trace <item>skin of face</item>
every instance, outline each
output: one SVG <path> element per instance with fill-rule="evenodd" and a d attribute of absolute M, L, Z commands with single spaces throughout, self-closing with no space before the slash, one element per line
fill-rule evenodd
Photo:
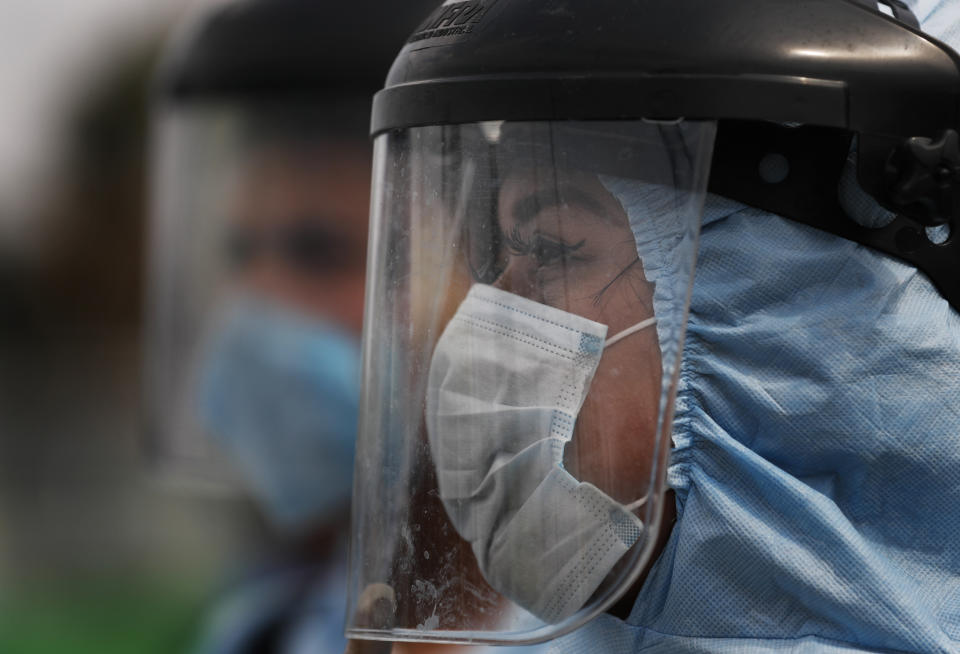
<path fill-rule="evenodd" d="M 607 325 L 607 339 L 653 315 L 653 285 L 646 281 L 625 211 L 594 174 L 579 172 L 541 171 L 527 168 L 509 175 L 501 190 L 498 206 L 500 226 L 507 241 L 505 269 L 494 286 Z M 564 464 L 576 479 L 594 484 L 616 500 L 628 504 L 646 495 L 653 458 L 661 378 L 661 360 L 656 331 L 652 326 L 627 337 L 604 350 L 577 421 L 572 441 L 566 446 Z"/>
<path fill-rule="evenodd" d="M 370 154 L 366 144 L 330 143 L 315 151 L 299 150 L 281 146 L 261 149 L 254 154 L 246 170 L 235 205 L 235 223 L 256 233 L 279 233 L 299 223 L 307 222 L 326 237 L 330 262 L 315 270 L 299 267 L 274 249 L 261 254 L 239 271 L 238 284 L 304 314 L 329 320 L 357 334 L 361 331 L 362 325 L 368 214 Z"/>
<path fill-rule="evenodd" d="M 276 302 L 295 313 L 331 322 L 359 336 L 362 326 L 368 211 L 370 154 L 368 145 L 362 142 L 327 142 L 315 148 L 295 147 L 282 143 L 260 146 L 252 151 L 241 169 L 234 194 L 229 203 L 228 228 L 240 228 L 262 240 L 284 232 L 292 227 L 308 223 L 329 239 L 328 248 L 337 254 L 329 263 L 314 269 L 298 266 L 274 247 L 261 248 L 255 256 L 236 267 L 231 282 L 234 286 Z M 334 521 L 301 530 L 287 545 L 300 555 L 323 562 L 337 542 L 343 522 Z"/>

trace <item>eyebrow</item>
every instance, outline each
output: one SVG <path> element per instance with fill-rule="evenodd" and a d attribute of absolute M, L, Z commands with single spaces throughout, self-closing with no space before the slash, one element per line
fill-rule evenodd
<path fill-rule="evenodd" d="M 575 206 L 585 209 L 602 219 L 613 222 L 613 218 L 602 204 L 591 195 L 571 184 L 565 184 L 557 188 L 544 189 L 525 196 L 515 201 L 511 208 L 511 215 L 518 225 L 523 225 L 532 221 L 538 214 L 547 209 L 564 205 Z"/>

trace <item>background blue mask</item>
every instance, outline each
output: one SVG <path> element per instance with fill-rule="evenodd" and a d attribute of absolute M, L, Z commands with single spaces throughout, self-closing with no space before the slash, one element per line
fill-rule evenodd
<path fill-rule="evenodd" d="M 356 337 L 319 320 L 303 317 L 270 302 L 244 297 L 231 306 L 223 325 L 210 345 L 200 381 L 200 414 L 207 428 L 232 457 L 270 518 L 281 528 L 296 529 L 308 524 L 328 522 L 347 508 L 351 492 L 359 392 L 360 351 Z"/>

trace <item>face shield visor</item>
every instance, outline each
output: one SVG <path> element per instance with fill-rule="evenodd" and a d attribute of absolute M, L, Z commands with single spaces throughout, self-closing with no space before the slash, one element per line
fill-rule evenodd
<path fill-rule="evenodd" d="M 570 631 L 606 609 L 641 577 L 660 529 L 676 380 L 715 126 L 713 122 L 614 121 L 610 122 L 505 122 L 419 127 L 383 133 L 376 138 L 359 434 L 355 476 L 347 635 L 375 639 L 505 643 L 544 641 Z"/>
<path fill-rule="evenodd" d="M 365 264 L 370 157 L 363 126 L 370 102 L 345 102 L 328 112 L 304 102 L 251 103 L 206 101 L 171 103 L 161 108 L 155 124 L 146 353 L 146 402 L 151 455 L 167 480 L 249 492 L 277 528 L 297 530 L 345 516 L 350 496 L 359 384 L 359 344 Z"/>

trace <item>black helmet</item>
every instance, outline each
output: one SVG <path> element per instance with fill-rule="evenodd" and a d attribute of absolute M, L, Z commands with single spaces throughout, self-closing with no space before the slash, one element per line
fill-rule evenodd
<path fill-rule="evenodd" d="M 721 0 L 708 3 L 602 0 L 586 2 L 512 2 L 503 0 L 446 3 L 421 24 L 395 61 L 386 86 L 375 98 L 372 133 L 418 126 L 497 120 L 610 120 L 666 118 L 719 121 L 709 190 L 808 224 L 902 258 L 926 273 L 955 308 L 960 308 L 960 247 L 955 239 L 933 244 L 924 234 L 925 227 L 949 224 L 955 232 L 960 208 L 960 56 L 949 47 L 921 32 L 914 16 L 900 0 L 768 1 Z M 881 229 L 867 229 L 846 218 L 835 193 L 852 138 L 857 137 L 857 180 L 862 188 L 898 217 Z M 761 170 L 773 154 L 791 174 L 772 182 Z"/>
<path fill-rule="evenodd" d="M 231 223 L 243 207 L 252 214 L 263 208 L 240 197 L 245 188 L 250 198 L 264 198 L 271 187 L 274 194 L 307 184 L 315 189 L 340 184 L 337 206 L 323 205 L 352 235 L 349 248 L 323 229 L 308 226 L 276 239 L 283 254 L 308 275 L 351 266 L 362 276 L 370 147 L 367 133 L 372 94 L 381 87 L 395 53 L 422 14 L 434 6 L 433 0 L 411 0 L 392 6 L 373 0 L 343 4 L 311 0 L 234 0 L 213 4 L 188 17 L 169 41 L 153 81 L 152 197 L 147 311 L 146 396 L 148 444 L 156 464 L 177 476 L 234 482 L 232 473 L 206 435 L 210 430 L 197 419 L 198 366 L 239 260 L 250 256 L 249 234 L 235 234 Z M 273 167 L 270 179 L 257 176 L 256 162 L 269 155 L 285 168 Z M 337 180 L 318 180 L 305 173 L 323 168 L 339 172 Z M 298 162 L 307 162 L 296 180 L 287 174 L 287 187 L 277 177 L 298 170 Z M 291 202 L 291 211 L 313 211 Z"/>

